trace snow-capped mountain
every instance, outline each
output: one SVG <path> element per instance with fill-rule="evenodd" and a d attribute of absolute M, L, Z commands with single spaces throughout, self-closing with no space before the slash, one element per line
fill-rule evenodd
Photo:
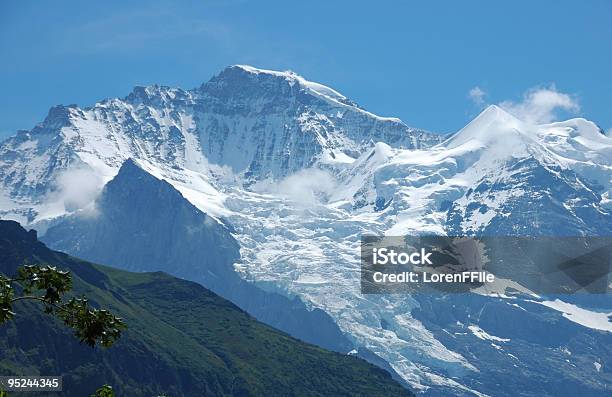
<path fill-rule="evenodd" d="M 277 72 L 261 70 L 245 66 L 234 66 L 228 68 L 197 89 L 189 90 L 156 86 L 138 87 L 126 98 L 105 100 L 83 110 L 75 105 L 53 107 L 44 121 L 30 131 L 22 131 L 5 142 L 0 149 L 0 179 L 6 199 L 12 199 L 28 208 L 33 204 L 47 201 L 51 192 L 61 189 L 63 171 L 78 169 L 102 176 L 101 184 L 112 177 L 127 158 L 155 163 L 169 169 L 184 169 L 206 176 L 238 175 L 246 183 L 268 177 L 282 177 L 316 164 L 331 165 L 349 163 L 375 142 L 384 141 L 397 148 L 416 148 L 430 146 L 439 141 L 439 136 L 407 126 L 397 119 L 379 117 L 364 110 L 332 89 L 309 81 L 291 72 Z M 23 213 L 30 221 L 39 216 L 54 216 L 64 208 L 44 207 L 39 214 Z M 196 189 L 211 191 L 205 180 Z"/>
<path fill-rule="evenodd" d="M 231 226 L 232 234 L 240 246 L 240 258 L 234 266 L 240 277 L 265 290 L 301 300 L 307 307 L 324 311 L 354 345 L 380 356 L 413 388 L 427 395 L 516 395 L 516 389 L 532 395 L 602 395 L 612 380 L 610 366 L 612 329 L 607 317 L 612 307 L 604 298 L 596 306 L 532 296 L 510 298 L 497 290 L 498 295 L 437 296 L 361 295 L 359 279 L 359 246 L 361 234 L 399 235 L 412 234 L 609 235 L 612 228 L 612 140 L 586 119 L 577 119 L 545 125 L 528 125 L 493 105 L 444 143 L 440 136 L 406 126 L 399 120 L 375 116 L 332 89 L 287 72 L 275 72 L 234 65 L 198 88 L 188 91 L 164 87 L 137 88 L 127 98 L 106 100 L 84 110 L 74 106 L 53 108 L 43 123 L 4 142 L 0 148 L 1 209 L 4 217 L 14 218 L 44 231 L 47 227 L 65 227 L 67 218 L 96 212 L 95 200 L 104 185 L 115 176 L 126 159 L 133 159 L 138 168 L 169 183 L 200 211 Z M 77 249 L 73 240 L 62 246 L 70 252 Z M 547 388 L 532 381 L 537 378 L 548 380 Z M 515 325 L 528 324 L 529 333 Z"/>
<path fill-rule="evenodd" d="M 388 235 L 421 232 L 465 234 L 541 235 L 609 235 L 612 207 L 612 139 L 604 135 L 594 123 L 580 119 L 546 125 L 530 125 L 517 119 L 493 104 L 485 110 L 469 124 L 446 141 L 426 150 L 398 150 L 379 144 L 340 176 L 345 187 L 340 194 L 353 193 L 353 200 L 360 202 L 364 196 L 384 210 L 381 219 L 392 219 Z M 362 167 L 365 162 L 374 162 L 375 166 Z M 554 212 L 558 215 L 545 218 Z"/>

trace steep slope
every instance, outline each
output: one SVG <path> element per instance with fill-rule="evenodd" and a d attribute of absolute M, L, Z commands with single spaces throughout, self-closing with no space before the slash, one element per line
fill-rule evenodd
<path fill-rule="evenodd" d="M 259 323 L 232 304 L 198 285 L 159 273 L 136 274 L 92 264 L 48 249 L 36 239 L 36 233 L 26 231 L 14 222 L 0 221 L 0 272 L 13 274 L 17 266 L 25 262 L 44 262 L 72 272 L 75 294 L 86 293 L 93 303 L 108 307 L 123 317 L 129 327 L 122 338 L 108 351 L 93 350 L 77 343 L 66 329 L 42 314 L 38 306 L 23 304 L 16 308 L 19 314 L 15 320 L 0 328 L 0 364 L 3 374 L 64 374 L 64 396 L 87 396 L 95 386 L 107 382 L 114 386 L 119 395 L 146 396 L 163 393 L 175 396 L 209 395 L 214 396 L 255 396 L 280 395 L 303 396 L 367 396 L 371 395 L 406 396 L 412 395 L 393 381 L 387 373 L 357 358 L 330 352 L 298 341 Z"/>
<path fill-rule="evenodd" d="M 451 204 L 447 214 L 446 226 L 448 233 L 457 235 L 476 234 L 511 236 L 515 235 L 530 236 L 536 235 L 553 236 L 604 236 L 609 234 L 612 226 L 612 212 L 603 205 L 602 191 L 587 180 L 582 179 L 570 169 L 564 169 L 557 165 L 545 165 L 530 157 L 510 162 L 506 163 L 497 175 L 489 174 L 478 180 L 472 188 L 468 189 L 464 196 Z"/>
<path fill-rule="evenodd" d="M 239 247 L 227 228 L 192 205 L 170 184 L 147 173 L 132 160 L 127 159 L 114 179 L 107 183 L 92 207 L 78 212 L 70 217 L 60 220 L 60 225 L 50 227 L 44 236 L 44 241 L 55 248 L 87 260 L 114 265 L 120 264 L 125 270 L 140 271 L 163 270 L 181 277 L 191 275 L 212 286 L 233 274 L 233 263 L 239 259 Z M 193 263 L 194 250 L 200 250 L 197 263 Z M 181 245 L 170 244 L 175 241 L 185 243 Z M 161 268 L 162 264 L 171 267 Z"/>
<path fill-rule="evenodd" d="M 181 278 L 197 282 L 235 303 L 258 319 L 300 339 L 332 350 L 346 353 L 353 348 L 329 316 L 319 309 L 310 310 L 298 299 L 290 299 L 282 295 L 262 290 L 240 278 L 233 267 L 240 259 L 239 246 L 227 227 L 196 208 L 168 183 L 149 174 L 129 158 L 122 166 L 117 175 L 104 188 L 93 207 L 56 220 L 41 238 L 50 247 L 93 262 L 106 264 L 130 271 L 162 271 Z"/>
<path fill-rule="evenodd" d="M 429 146 L 439 141 L 437 136 L 407 126 L 398 119 L 379 117 L 362 109 L 347 98 L 332 89 L 319 84 L 310 82 L 291 72 L 277 72 L 252 68 L 247 66 L 235 66 L 226 69 L 200 88 L 203 111 L 197 115 L 203 153 L 211 162 L 230 166 L 235 173 L 246 172 L 247 176 L 263 176 L 282 177 L 311 166 L 317 161 L 324 164 L 349 163 L 376 141 L 383 141 L 395 147 L 406 148 L 417 148 Z"/>

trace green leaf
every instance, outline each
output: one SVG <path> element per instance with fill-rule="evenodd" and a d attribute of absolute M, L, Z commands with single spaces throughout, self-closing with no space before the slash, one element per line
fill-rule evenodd
<path fill-rule="evenodd" d="M 61 296 L 72 289 L 72 278 L 69 272 L 59 270 L 55 267 L 51 266 L 29 265 L 24 265 L 18 269 L 18 273 L 19 277 L 22 281 L 25 295 L 29 294 L 36 290 L 42 290 L 46 293 L 41 297 L 50 303 L 57 303 L 61 301 Z"/>
<path fill-rule="evenodd" d="M 74 329 L 75 335 L 81 342 L 93 347 L 98 342 L 105 347 L 109 347 L 120 337 L 121 331 L 127 327 L 122 319 L 115 316 L 108 311 L 103 309 L 95 309 L 89 306 L 88 300 L 84 298 L 72 298 L 61 306 L 61 310 L 57 310 L 57 315 L 63 320 L 66 325 Z"/>
<path fill-rule="evenodd" d="M 4 323 L 14 317 L 14 313 L 12 311 L 12 301 L 14 294 L 14 290 L 8 278 L 0 275 L 0 324 Z"/>
<path fill-rule="evenodd" d="M 97 389 L 95 393 L 90 396 L 91 397 L 114 397 L 114 392 L 111 386 L 107 385 L 105 385 L 98 389 Z"/>

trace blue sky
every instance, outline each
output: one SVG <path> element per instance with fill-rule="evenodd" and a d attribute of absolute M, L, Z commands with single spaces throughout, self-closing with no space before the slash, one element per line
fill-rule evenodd
<path fill-rule="evenodd" d="M 545 119 L 583 115 L 607 129 L 612 127 L 612 1 L 517 1 L 507 2 L 475 1 L 311 1 L 305 2 L 271 1 L 260 2 L 224 0 L 188 2 L 145 1 L 107 1 L 102 2 L 66 1 L 4 1 L 0 3 L 0 137 L 5 137 L 19 129 L 28 129 L 45 117 L 49 107 L 56 104 L 90 105 L 106 97 L 126 96 L 134 86 L 155 83 L 193 89 L 230 64 L 248 64 L 267 69 L 292 70 L 311 80 L 333 87 L 376 114 L 399 117 L 410 125 L 444 133 L 458 130 L 487 103 L 505 103 L 510 110 L 544 106 Z"/>

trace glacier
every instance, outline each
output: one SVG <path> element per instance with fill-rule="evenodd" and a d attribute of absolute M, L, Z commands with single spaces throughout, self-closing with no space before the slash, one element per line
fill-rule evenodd
<path fill-rule="evenodd" d="M 501 291 L 455 296 L 361 295 L 359 249 L 361 234 L 396 235 L 410 234 L 525 235 L 610 235 L 612 220 L 612 140 L 595 124 L 582 118 L 538 126 L 520 120 L 495 105 L 488 108 L 465 127 L 449 137 L 410 127 L 397 119 L 374 115 L 333 89 L 307 80 L 292 72 L 279 72 L 238 65 L 229 67 L 193 91 L 160 86 L 138 87 L 125 98 L 104 100 L 87 109 L 74 105 L 53 107 L 42 123 L 3 142 L 0 148 L 0 215 L 38 229 L 42 234 L 72 216 L 95 216 L 95 199 L 128 159 L 151 175 L 170 184 L 195 207 L 219 223 L 231 225 L 231 234 L 239 242 L 240 256 L 233 265 L 237 275 L 262 290 L 301 300 L 308 308 L 325 312 L 356 347 L 364 348 L 382 358 L 409 386 L 425 395 L 514 395 L 512 389 L 501 392 L 494 386 L 505 381 L 531 395 L 572 395 L 599 395 L 612 381 L 610 372 L 593 369 L 593 363 L 612 359 L 610 330 L 604 324 L 607 311 L 534 296 L 512 297 Z M 561 378 L 548 390 L 532 383 L 532 378 Z M 569 321 L 569 308 L 580 314 L 581 322 Z M 532 335 L 516 327 L 516 323 L 528 325 Z M 574 350 L 569 364 L 563 349 Z M 77 183 L 78 192 L 67 189 Z"/>

